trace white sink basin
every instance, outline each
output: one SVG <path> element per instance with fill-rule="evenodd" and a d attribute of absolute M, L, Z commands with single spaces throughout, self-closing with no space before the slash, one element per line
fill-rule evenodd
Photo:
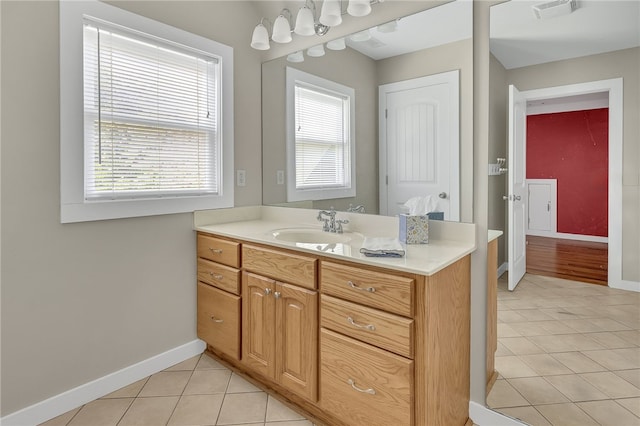
<path fill-rule="evenodd" d="M 347 243 L 360 236 L 360 234 L 350 232 L 338 233 L 325 232 L 320 229 L 310 228 L 284 228 L 273 230 L 271 233 L 275 239 L 287 242 L 309 244 L 324 244 Z"/>

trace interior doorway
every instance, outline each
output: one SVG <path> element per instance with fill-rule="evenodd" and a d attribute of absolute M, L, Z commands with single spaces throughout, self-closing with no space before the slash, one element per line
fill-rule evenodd
<path fill-rule="evenodd" d="M 619 288 L 625 288 L 622 276 L 621 254 L 622 250 L 622 172 L 622 79 L 612 79 L 592 82 L 525 91 L 519 93 L 526 103 L 526 108 L 537 103 L 560 103 L 568 98 L 579 96 L 586 97 L 600 96 L 603 94 L 608 97 L 609 116 L 608 174 L 608 250 L 607 261 L 608 265 L 607 282 L 610 287 Z M 509 148 L 511 152 L 522 152 L 526 146 L 526 137 L 510 138 Z M 508 235 L 508 245 L 524 240 L 525 227 L 519 227 L 513 230 L 514 235 Z M 510 205 L 517 203 L 525 203 L 527 200 L 517 199 L 511 192 L 511 184 L 509 198 Z M 517 218 L 510 215 L 507 220 L 517 222 Z M 513 259 L 509 259 L 509 265 L 510 273 Z M 510 176 L 509 181 L 517 179 L 517 176 Z"/>

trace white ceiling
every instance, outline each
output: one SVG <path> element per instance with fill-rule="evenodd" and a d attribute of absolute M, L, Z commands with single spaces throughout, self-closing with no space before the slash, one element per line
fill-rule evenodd
<path fill-rule="evenodd" d="M 350 47 L 376 60 L 382 59 L 470 38 L 472 37 L 472 0 L 459 0 L 399 19 L 397 31 L 389 33 L 383 33 L 374 28 L 370 30 L 373 39 L 365 42 L 346 41 Z"/>
<path fill-rule="evenodd" d="M 577 0 L 577 9 L 569 15 L 556 17 L 545 20 L 536 20 L 531 8 L 532 5 L 543 3 L 544 0 L 514 0 L 491 7 L 490 15 L 490 48 L 494 56 L 508 69 L 601 53 L 640 46 L 640 0 Z"/>

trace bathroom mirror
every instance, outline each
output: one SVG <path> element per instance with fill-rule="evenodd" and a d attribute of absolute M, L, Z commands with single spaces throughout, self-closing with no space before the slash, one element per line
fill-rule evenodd
<path fill-rule="evenodd" d="M 370 40 L 355 42 L 346 37 L 346 49 L 333 50 L 325 44 L 332 40 L 330 31 L 324 38 L 319 38 L 324 44 L 324 57 L 311 57 L 306 51 L 302 52 L 303 62 L 292 62 L 283 57 L 264 62 L 262 68 L 263 168 L 263 204 L 311 208 L 334 208 L 344 211 L 353 206 L 363 205 L 369 214 L 379 214 L 381 187 L 388 180 L 380 175 L 380 163 L 386 159 L 386 153 L 379 152 L 379 87 L 454 71 L 458 71 L 458 127 L 459 145 L 453 161 L 459 167 L 454 179 L 457 194 L 452 202 L 458 211 L 453 217 L 464 222 L 472 222 L 472 164 L 473 160 L 472 121 L 472 1 L 455 1 L 391 21 L 385 28 L 380 26 L 369 29 Z M 355 89 L 355 171 L 356 193 L 355 197 L 287 203 L 285 74 L 287 66 Z M 443 170 L 450 170 L 449 164 L 436 165 Z"/>
<path fill-rule="evenodd" d="M 554 2 L 513 0 L 491 6 L 490 15 L 489 160 L 494 163 L 497 158 L 508 158 L 509 85 L 514 85 L 527 100 L 525 113 L 554 114 L 608 108 L 607 115 L 615 123 L 614 113 L 624 118 L 622 151 L 628 152 L 637 139 L 638 74 L 640 51 L 640 3 L 636 1 L 583 0 Z M 637 376 L 626 375 L 625 368 L 637 368 L 637 355 L 629 360 L 619 354 L 632 353 L 637 344 L 620 338 L 619 330 L 637 329 L 637 322 L 628 326 L 620 316 L 615 320 L 605 317 L 606 303 L 588 306 L 585 302 L 594 291 L 606 298 L 610 293 L 608 288 L 592 284 L 571 286 L 569 294 L 564 286 L 553 286 L 552 278 L 529 276 L 529 282 L 520 284 L 515 292 L 499 292 L 498 333 L 498 348 L 495 368 L 501 375 L 488 394 L 487 403 L 490 408 L 532 424 L 579 424 L 630 423 L 617 415 L 633 419 L 633 407 L 624 405 L 625 388 L 638 393 Z M 507 230 L 508 221 L 503 198 L 507 190 L 507 175 L 489 176 L 489 229 Z M 601 105 L 602 88 L 587 94 L 563 96 L 561 88 L 592 85 L 596 82 L 622 78 L 624 82 L 624 108 L 618 108 L 619 98 L 605 93 L 605 103 Z M 631 235 L 630 240 L 638 241 L 633 235 L 637 228 L 633 206 L 623 205 L 620 198 L 619 203 L 608 206 L 610 212 L 626 211 L 635 222 L 624 218 L 608 227 L 609 254 L 615 246 L 613 235 Z M 622 163 L 608 166 L 610 170 L 627 177 L 629 170 L 637 170 L 636 163 L 625 158 Z M 502 266 L 507 260 L 506 238 L 501 238 L 497 265 Z M 546 93 L 533 102 L 525 95 L 534 91 Z M 576 157 L 562 157 L 563 169 L 569 168 Z M 622 192 L 613 179 L 609 178 L 611 193 Z M 545 164 L 551 162 L 552 154 L 546 152 Z M 618 142 L 609 135 L 608 146 Z M 596 327 L 606 322 L 617 327 Z M 632 366 L 617 363 L 618 358 Z M 605 385 L 607 379 L 616 385 Z"/>

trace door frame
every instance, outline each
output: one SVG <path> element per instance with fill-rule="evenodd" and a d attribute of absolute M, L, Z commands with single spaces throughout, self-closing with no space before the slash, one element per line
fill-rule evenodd
<path fill-rule="evenodd" d="M 618 78 L 538 89 L 528 90 L 521 92 L 527 101 L 532 101 L 585 94 L 607 92 L 609 96 L 609 104 L 608 155 L 609 159 L 608 172 L 608 286 L 614 288 L 635 291 L 640 291 L 638 283 L 622 280 L 622 179 L 623 157 L 623 78 Z"/>
<path fill-rule="evenodd" d="M 450 188 L 450 216 L 449 220 L 460 221 L 460 106 L 459 95 L 460 91 L 459 70 L 449 71 L 402 81 L 380 85 L 378 91 L 379 151 L 379 214 L 386 214 L 388 197 L 387 174 L 388 170 L 387 161 L 387 130 L 386 115 L 387 103 L 386 98 L 389 93 L 407 90 L 411 90 L 439 83 L 454 83 L 451 95 L 451 112 L 457 114 L 457 119 L 450 129 L 451 139 L 457 143 L 450 144 L 449 159 L 449 170 L 456 171 L 449 176 Z"/>

